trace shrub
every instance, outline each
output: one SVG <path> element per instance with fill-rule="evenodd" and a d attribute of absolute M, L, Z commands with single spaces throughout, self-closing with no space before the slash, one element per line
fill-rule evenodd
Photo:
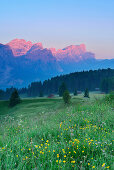
<path fill-rule="evenodd" d="M 9 106 L 12 107 L 18 104 L 18 102 L 19 104 L 21 100 L 20 99 L 20 98 L 18 94 L 18 91 L 16 89 L 12 92 L 9 102 Z"/>
<path fill-rule="evenodd" d="M 109 94 L 105 96 L 105 100 L 111 103 L 114 102 L 114 91 L 111 91 L 110 94 Z"/>
<path fill-rule="evenodd" d="M 69 104 L 70 102 L 71 97 L 68 90 L 66 90 L 63 94 L 63 99 L 65 103 L 65 104 Z"/>

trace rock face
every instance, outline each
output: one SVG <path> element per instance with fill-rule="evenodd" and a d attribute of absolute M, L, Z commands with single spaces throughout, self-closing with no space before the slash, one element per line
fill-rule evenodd
<path fill-rule="evenodd" d="M 86 54 L 86 48 L 84 44 L 80 44 L 82 45 L 72 45 L 67 47 L 63 49 L 60 49 L 56 51 L 55 49 L 49 49 L 51 50 L 53 55 L 55 56 L 57 60 L 61 60 L 65 58 L 69 58 L 73 59 L 77 61 L 81 59 L 81 57 L 85 52 Z"/>
<path fill-rule="evenodd" d="M 14 56 L 16 57 L 24 55 L 30 50 L 32 46 L 36 47 L 37 45 L 37 48 L 43 48 L 41 43 L 34 44 L 33 45 L 31 41 L 26 41 L 23 39 L 15 39 L 13 40 L 6 45 L 9 45 L 12 50 Z"/>
<path fill-rule="evenodd" d="M 54 48 L 46 49 L 48 48 L 43 48 L 42 43 L 34 43 L 34 44 L 30 41 L 26 41 L 22 39 L 15 39 L 5 45 L 1 44 L 0 45 L 0 78 L 1 76 L 0 83 L 0 88 L 3 88 L 13 86 L 20 87 L 27 86 L 30 82 L 43 80 L 62 74 L 78 71 L 93 69 L 106 68 L 111 67 L 109 68 L 114 68 L 114 60 L 96 60 L 94 54 L 86 51 L 86 48 L 84 44 L 78 45 L 73 45 L 66 47 L 67 48 L 57 50 Z"/>

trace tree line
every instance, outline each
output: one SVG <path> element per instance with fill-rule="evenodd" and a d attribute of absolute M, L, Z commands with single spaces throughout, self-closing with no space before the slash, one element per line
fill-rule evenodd
<path fill-rule="evenodd" d="M 89 91 L 96 91 L 94 90 L 99 89 L 103 92 L 108 93 L 112 90 L 114 90 L 114 69 L 107 68 L 109 69 L 104 69 L 85 71 L 72 73 L 65 75 L 57 76 L 47 80 L 43 81 L 45 82 L 38 81 L 40 82 L 33 82 L 27 87 L 19 89 L 17 89 L 19 94 L 25 94 L 29 97 L 35 97 L 39 96 L 41 97 L 44 95 L 56 94 L 60 94 L 61 89 L 60 88 L 61 84 L 64 82 L 66 86 L 68 91 L 71 93 L 77 93 L 77 91 L 85 91 L 86 87 Z M 9 98 L 14 90 L 14 89 L 12 86 L 11 88 L 7 88 L 4 92 L 4 90 L 0 90 L 0 99 L 9 99 Z"/>

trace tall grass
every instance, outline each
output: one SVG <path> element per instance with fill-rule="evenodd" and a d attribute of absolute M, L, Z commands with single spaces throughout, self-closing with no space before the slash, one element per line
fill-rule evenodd
<path fill-rule="evenodd" d="M 86 100 L 76 99 L 72 99 L 72 104 L 66 107 L 62 101 L 57 99 L 53 100 L 45 100 L 40 101 L 35 99 L 31 100 L 24 100 L 23 103 L 17 106 L 11 110 L 9 115 L 2 116 L 1 121 L 0 130 L 0 165 L 1 169 L 29 169 L 66 169 L 64 170 L 71 169 L 113 169 L 113 115 L 114 111 L 112 105 L 105 100 L 100 99 L 96 101 Z"/>

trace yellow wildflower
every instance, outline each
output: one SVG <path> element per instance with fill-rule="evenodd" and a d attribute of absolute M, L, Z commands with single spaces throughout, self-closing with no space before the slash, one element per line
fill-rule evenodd
<path fill-rule="evenodd" d="M 59 158 L 59 154 L 57 154 L 57 158 Z"/>
<path fill-rule="evenodd" d="M 103 168 L 105 165 L 105 163 L 103 163 L 102 166 Z"/>

